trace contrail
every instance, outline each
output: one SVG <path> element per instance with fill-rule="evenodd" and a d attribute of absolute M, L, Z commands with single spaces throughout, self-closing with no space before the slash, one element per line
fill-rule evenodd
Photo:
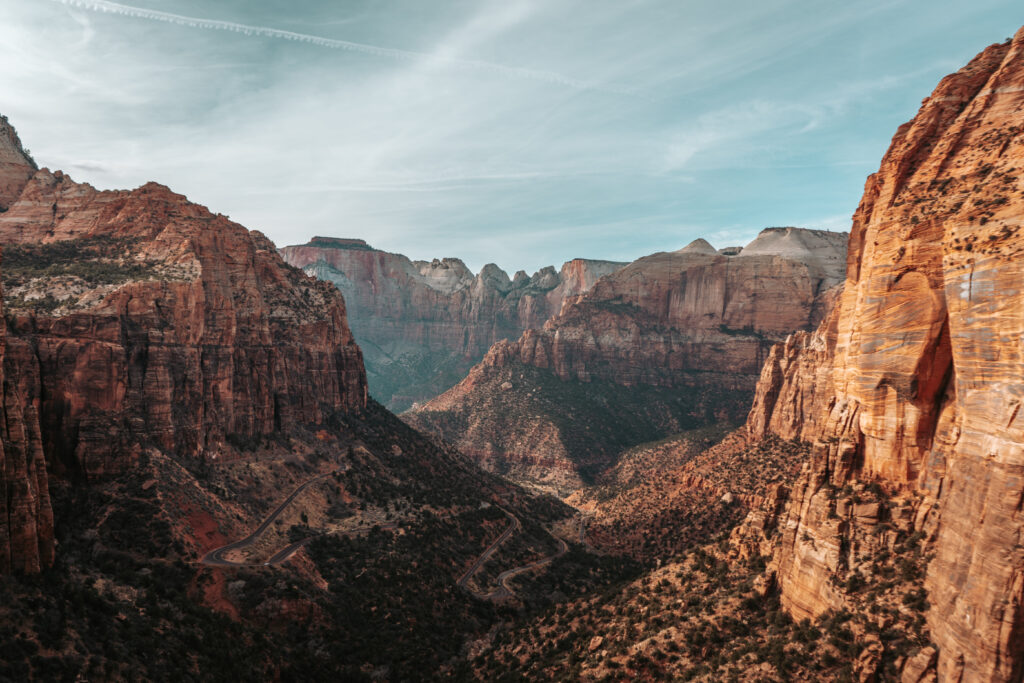
<path fill-rule="evenodd" d="M 550 83 L 580 90 L 588 90 L 630 95 L 635 93 L 634 89 L 621 88 L 572 78 L 553 72 L 508 66 L 480 60 L 462 59 L 372 45 L 259 26 L 248 25 L 234 22 L 199 18 L 131 6 L 105 0 L 50 0 L 66 6 L 81 8 L 95 12 L 110 13 L 131 17 L 174 24 L 194 28 L 235 32 L 250 36 L 289 40 L 327 48 L 344 50 L 399 60 L 434 60 L 458 67 Z"/>

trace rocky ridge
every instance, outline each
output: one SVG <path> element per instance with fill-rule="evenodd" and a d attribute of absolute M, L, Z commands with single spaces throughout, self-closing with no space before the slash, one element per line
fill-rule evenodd
<path fill-rule="evenodd" d="M 459 385 L 404 415 L 412 425 L 447 439 L 491 468 L 514 471 L 530 479 L 556 479 L 561 486 L 579 482 L 580 465 L 607 467 L 621 449 L 715 421 L 740 422 L 747 413 L 761 367 L 773 344 L 795 330 L 813 329 L 835 300 L 845 266 L 846 234 L 795 228 L 768 228 L 734 256 L 721 254 L 703 239 L 674 252 L 649 255 L 597 280 L 590 290 L 572 299 L 542 327 L 527 330 L 517 341 L 499 341 Z M 629 442 L 577 438 L 569 432 L 594 430 L 610 424 L 623 434 L 642 422 L 646 430 Z M 572 406 L 551 405 L 546 396 L 564 393 L 552 381 L 562 382 L 581 398 Z M 619 406 L 612 416 L 593 419 L 594 403 Z M 626 409 L 624 395 L 644 391 L 641 404 Z M 510 402 L 528 418 L 509 422 Z M 552 379 L 533 379 L 538 371 Z M 662 391 L 654 397 L 652 386 Z"/>
<path fill-rule="evenodd" d="M 511 604 L 540 606 L 568 593 L 585 592 L 629 570 L 628 562 L 598 560 L 584 553 L 559 558 L 572 570 L 554 584 L 543 571 L 530 571 L 533 590 L 521 596 L 507 592 L 504 606 L 478 600 L 457 582 L 472 565 L 481 569 L 472 579 L 482 592 L 496 590 L 502 573 L 568 548 L 552 532 L 576 539 L 572 510 L 554 499 L 536 496 L 480 470 L 458 452 L 418 434 L 368 396 L 361 355 L 348 327 L 339 290 L 285 264 L 270 241 L 152 182 L 133 191 L 101 192 L 57 172 L 34 169 L 0 217 L 4 316 L 0 331 L 0 575 L 0 676 L 2 680 L 73 679 L 101 680 L 213 679 L 364 680 L 371 674 L 400 681 L 450 669 L 468 636 L 498 623 Z M 438 269 L 428 269 L 433 287 L 451 290 L 458 279 Z M 480 555 L 504 533 L 512 517 L 517 531 L 487 560 Z"/>
<path fill-rule="evenodd" d="M 492 263 L 474 276 L 459 258 L 413 261 L 402 255 L 374 249 L 363 240 L 315 236 L 308 244 L 284 247 L 280 252 L 287 262 L 337 286 L 345 296 L 351 328 L 365 355 L 371 393 L 396 412 L 443 392 L 462 378 L 496 341 L 516 338 L 527 328 L 540 326 L 562 308 L 563 302 L 589 289 L 597 279 L 622 267 L 623 263 L 584 259 L 569 260 L 557 271 L 549 266 L 530 276 L 521 270 L 512 277 Z"/>
<path fill-rule="evenodd" d="M 1024 422 L 1018 407 L 1024 398 L 1024 358 L 1018 344 L 1024 329 L 1021 282 L 1024 139 L 1024 28 L 1009 42 L 987 48 L 961 70 L 943 79 L 912 121 L 899 128 L 878 172 L 869 177 L 852 226 L 846 286 L 831 317 L 813 333 L 798 332 L 769 354 L 748 425 L 755 436 L 768 433 L 815 442 L 815 455 L 789 493 L 789 504 L 778 523 L 782 539 L 762 543 L 786 608 L 798 619 L 845 608 L 851 599 L 836 586 L 848 578 L 869 574 L 872 560 L 906 534 L 924 536 L 927 546 L 927 625 L 936 648 L 902 680 L 1018 681 L 1024 671 L 1024 555 L 1015 540 L 1024 529 L 1020 511 L 1024 479 Z M 879 503 L 856 502 L 866 486 L 886 492 Z"/>
<path fill-rule="evenodd" d="M 360 353 L 346 324 L 344 302 L 335 289 L 285 265 L 270 241 L 152 182 L 133 191 L 102 192 L 44 168 L 5 190 L 12 199 L 0 217 L 7 333 L 4 345 L 4 488 L 7 525 L 0 529 L 0 557 L 6 570 L 34 571 L 52 561 L 52 514 L 48 508 L 46 467 L 60 479 L 91 479 L 127 471 L 147 449 L 156 448 L 178 457 L 213 461 L 234 454 L 238 445 L 320 422 L 336 411 L 358 409 L 366 405 L 366 383 Z M 21 149 L 11 129 L 3 150 Z"/>
<path fill-rule="evenodd" d="M 0 212 L 6 211 L 9 206 L 20 194 L 21 190 L 37 169 L 36 164 L 24 149 L 16 132 L 6 117 L 0 115 Z"/>

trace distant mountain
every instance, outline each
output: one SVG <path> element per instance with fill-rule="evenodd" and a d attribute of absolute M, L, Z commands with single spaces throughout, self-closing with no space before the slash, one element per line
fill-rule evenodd
<path fill-rule="evenodd" d="M 542 327 L 528 330 L 515 342 L 498 342 L 460 384 L 403 416 L 409 423 L 452 442 L 490 469 L 565 487 L 590 479 L 614 462 L 615 455 L 627 448 L 683 430 L 717 422 L 741 423 L 749 408 L 760 369 L 772 345 L 795 331 L 813 329 L 833 304 L 845 271 L 847 234 L 787 227 L 766 229 L 746 247 L 718 251 L 701 239 L 677 251 L 646 256 L 598 280 L 590 290 L 570 301 Z"/>
<path fill-rule="evenodd" d="M 583 259 L 568 261 L 557 272 L 549 266 L 530 276 L 521 270 L 512 278 L 494 264 L 487 264 L 476 276 L 457 258 L 415 262 L 402 255 L 376 250 L 362 240 L 315 236 L 308 244 L 283 248 L 280 252 L 287 262 L 320 279 L 334 283 L 344 295 L 353 332 L 364 354 L 371 394 L 392 410 L 402 411 L 421 401 L 434 397 L 457 383 L 497 340 L 517 338 L 527 328 L 538 327 L 560 310 L 564 301 L 589 289 L 599 277 L 621 268 L 625 263 Z"/>

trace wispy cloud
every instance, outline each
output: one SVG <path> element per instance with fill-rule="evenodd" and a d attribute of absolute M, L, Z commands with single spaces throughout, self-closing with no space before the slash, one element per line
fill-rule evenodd
<path fill-rule="evenodd" d="M 0 113 L 9 114 L 38 161 L 102 188 L 133 187 L 154 179 L 285 244 L 306 241 L 311 234 L 349 235 L 416 258 L 460 256 L 473 268 L 494 260 L 508 270 L 529 269 L 579 256 L 626 259 L 657 250 L 672 251 L 703 235 L 719 246 L 746 243 L 765 225 L 847 226 L 864 184 L 898 124 L 908 119 L 936 81 L 989 43 L 1004 38 L 1020 20 L 1019 0 L 936 0 L 927 14 L 910 3 L 870 0 L 846 10 L 815 0 L 737 0 L 727 6 L 714 0 L 374 0 L 370 2 L 247 0 L 49 0 L 0 0 Z M 217 11 L 215 20 L 193 16 Z"/>
<path fill-rule="evenodd" d="M 517 67 L 480 60 L 459 57 L 450 52 L 424 53 L 344 40 L 334 39 L 315 35 L 229 21 L 201 18 L 127 5 L 106 0 L 50 0 L 63 5 L 97 12 L 110 13 L 134 18 L 168 23 L 190 28 L 233 32 L 248 36 L 292 41 L 326 48 L 345 50 L 389 59 L 423 61 L 445 66 L 480 71 L 506 77 L 523 78 L 581 90 L 593 90 L 619 94 L 634 94 L 634 89 L 572 78 L 555 72 Z"/>

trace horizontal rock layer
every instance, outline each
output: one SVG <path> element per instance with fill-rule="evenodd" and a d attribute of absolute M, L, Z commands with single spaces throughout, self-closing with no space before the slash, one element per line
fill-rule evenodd
<path fill-rule="evenodd" d="M 598 278 L 625 265 L 614 262 L 578 259 L 565 263 L 559 272 L 548 266 L 531 277 L 521 271 L 512 278 L 494 264 L 488 264 L 475 277 L 459 259 L 412 261 L 404 256 L 374 249 L 361 240 L 317 237 L 305 245 L 284 247 L 281 252 L 286 261 L 321 279 L 334 283 L 344 294 L 352 330 L 365 355 L 372 394 L 397 412 L 441 393 L 462 378 L 495 341 L 516 338 L 527 328 L 540 326 L 561 309 L 563 301 L 590 288 Z"/>
<path fill-rule="evenodd" d="M 837 285 L 844 270 L 846 234 L 791 228 L 770 228 L 734 256 L 723 255 L 702 239 L 678 251 L 647 256 L 597 280 L 587 292 L 566 301 L 560 313 L 538 328 L 528 330 L 515 342 L 498 342 L 460 384 L 407 414 L 410 423 L 452 441 L 494 469 L 527 467 L 535 477 L 544 478 L 543 464 L 557 462 L 561 472 L 571 463 L 589 468 L 609 465 L 619 449 L 716 420 L 740 421 L 747 411 L 761 367 L 773 343 L 795 330 L 812 329 L 835 301 Z M 596 434 L 596 415 L 585 406 L 601 412 L 604 397 L 620 396 L 617 419 L 649 426 L 631 442 L 596 444 L 571 435 L 582 425 Z M 526 387 L 514 377 L 519 366 L 541 369 L 554 381 L 595 385 L 592 397 L 583 389 L 572 390 L 583 397 L 578 406 L 562 406 L 551 396 L 573 393 L 540 379 Z M 509 422 L 507 401 L 498 400 L 507 381 L 527 419 Z M 652 386 L 666 390 L 657 397 L 645 389 Z M 605 384 L 617 386 L 613 393 Z"/>
<path fill-rule="evenodd" d="M 590 292 L 575 299 L 539 330 L 529 330 L 505 352 L 529 364 L 551 369 L 560 377 L 587 380 L 600 377 L 625 385 L 638 384 L 673 386 L 680 371 L 713 371 L 756 376 L 773 342 L 796 330 L 813 328 L 822 317 L 830 288 L 838 283 L 845 254 L 845 234 L 787 228 L 782 234 L 799 235 L 829 250 L 828 270 L 812 255 L 760 253 L 747 255 L 749 247 L 733 257 L 687 247 L 677 252 L 649 255 L 598 281 Z M 768 229 L 752 245 L 756 244 L 778 229 Z"/>

